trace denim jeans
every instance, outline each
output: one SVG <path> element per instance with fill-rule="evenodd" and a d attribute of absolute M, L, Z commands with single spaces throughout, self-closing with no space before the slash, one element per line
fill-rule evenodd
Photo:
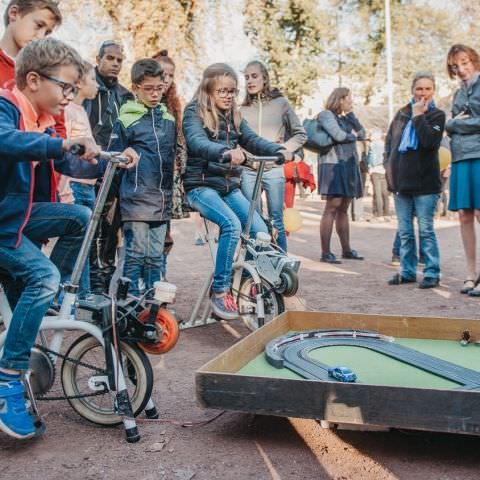
<path fill-rule="evenodd" d="M 236 247 L 240 238 L 241 230 L 246 223 L 248 215 L 249 203 L 240 190 L 236 189 L 224 196 L 220 195 L 216 190 L 206 187 L 199 187 L 187 193 L 189 204 L 203 216 L 219 226 L 220 230 L 212 290 L 217 293 L 229 291 L 231 287 L 232 275 L 232 265 Z M 268 233 L 268 229 L 258 212 L 254 213 L 250 235 L 254 237 L 259 232 Z"/>
<path fill-rule="evenodd" d="M 70 185 L 74 198 L 74 204 L 86 206 L 93 211 L 96 199 L 95 190 L 95 186 L 92 184 L 83 183 L 71 180 Z"/>
<path fill-rule="evenodd" d="M 0 361 L 0 367 L 21 370 L 28 369 L 30 351 L 34 343 L 42 320 L 58 290 L 60 281 L 67 281 L 70 277 L 91 213 L 87 207 L 57 203 L 34 203 L 30 218 L 23 232 L 22 239 L 18 248 L 0 247 L 0 268 L 8 272 L 14 280 L 13 289 L 23 288 L 14 308 L 10 326 L 7 335 L 3 355 Z M 49 258 L 38 248 L 42 241 L 53 237 L 59 237 Z M 89 290 L 88 284 L 89 278 L 88 265 L 86 263 L 82 277 L 83 289 Z"/>
<path fill-rule="evenodd" d="M 124 264 L 123 275 L 131 280 L 130 294 L 138 296 L 145 291 L 152 289 L 155 282 L 160 281 L 162 277 L 162 258 L 167 227 L 167 222 L 146 222 L 135 221 L 123 223 L 123 229 L 125 240 L 125 260 Z"/>
<path fill-rule="evenodd" d="M 420 250 L 423 254 L 425 260 L 424 277 L 429 278 L 438 279 L 440 275 L 440 257 L 438 244 L 434 228 L 434 216 L 439 198 L 439 194 L 419 195 L 414 196 L 398 194 L 394 195 L 395 207 L 398 219 L 398 229 L 401 242 L 400 251 L 401 273 L 402 277 L 410 279 L 416 278 L 418 260 L 414 227 L 413 222 L 415 214 L 417 216 L 419 229 Z"/>
<path fill-rule="evenodd" d="M 400 254 L 400 248 L 401 244 L 399 232 L 397 229 L 395 236 L 393 245 L 392 250 L 392 254 L 398 256 L 399 258 Z M 424 255 L 420 244 L 419 247 L 419 255 L 423 260 Z"/>
<path fill-rule="evenodd" d="M 266 193 L 268 213 L 273 222 L 273 224 L 278 231 L 278 236 L 277 241 L 279 246 L 285 251 L 287 251 L 287 240 L 284 223 L 283 215 L 284 211 L 285 191 L 285 180 L 282 166 L 264 172 L 262 180 L 262 190 Z M 257 172 L 250 169 L 244 168 L 242 175 L 241 184 L 242 193 L 248 200 L 252 199 Z M 260 199 L 256 210 L 261 214 L 261 201 Z"/>

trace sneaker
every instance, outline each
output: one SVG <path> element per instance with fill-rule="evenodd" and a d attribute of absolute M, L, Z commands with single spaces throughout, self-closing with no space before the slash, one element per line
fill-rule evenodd
<path fill-rule="evenodd" d="M 7 382 L 0 382 L 0 430 L 13 437 L 19 439 L 25 439 L 33 437 L 36 432 L 32 415 L 29 412 L 26 407 L 25 396 L 25 390 L 23 385 L 19 380 Z"/>
<path fill-rule="evenodd" d="M 390 265 L 395 266 L 400 266 L 400 256 L 393 253 L 392 258 Z"/>
<path fill-rule="evenodd" d="M 395 274 L 392 278 L 387 281 L 388 285 L 399 285 L 407 283 L 415 283 L 417 279 L 401 277 L 401 274 Z"/>
<path fill-rule="evenodd" d="M 339 264 L 343 263 L 339 260 L 337 258 L 332 252 L 326 254 L 322 254 L 320 261 L 326 263 L 335 264 Z"/>
<path fill-rule="evenodd" d="M 351 250 L 343 252 L 342 254 L 342 258 L 346 259 L 357 260 L 364 260 L 364 257 L 359 254 L 356 250 L 352 249 Z"/>
<path fill-rule="evenodd" d="M 210 300 L 212 309 L 214 314 L 220 318 L 226 320 L 234 320 L 238 318 L 239 314 L 238 307 L 232 295 L 229 293 L 222 297 L 218 297 L 213 294 Z"/>
<path fill-rule="evenodd" d="M 439 279 L 437 278 L 429 277 L 425 277 L 419 285 L 418 288 L 423 289 L 435 288 L 439 286 Z"/>

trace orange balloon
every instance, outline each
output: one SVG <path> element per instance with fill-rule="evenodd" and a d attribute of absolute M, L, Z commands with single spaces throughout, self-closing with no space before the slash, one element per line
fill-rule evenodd
<path fill-rule="evenodd" d="M 444 171 L 451 163 L 451 157 L 452 159 L 451 151 L 442 145 L 439 150 L 439 155 L 440 171 Z"/>
<path fill-rule="evenodd" d="M 287 232 L 292 233 L 298 231 L 303 225 L 303 219 L 298 210 L 294 208 L 286 208 L 284 211 L 284 225 Z"/>

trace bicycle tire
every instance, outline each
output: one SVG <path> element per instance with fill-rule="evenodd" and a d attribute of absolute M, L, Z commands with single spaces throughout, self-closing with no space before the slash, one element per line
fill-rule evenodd
<path fill-rule="evenodd" d="M 133 411 L 135 416 L 142 412 L 150 399 L 153 388 L 153 371 L 149 359 L 142 350 L 135 345 L 120 341 L 120 348 L 122 360 L 122 365 Z M 82 417 L 93 423 L 104 426 L 115 426 L 122 423 L 122 418 L 115 413 L 115 393 L 109 391 L 102 395 L 67 400 L 72 408 Z M 66 396 L 70 397 L 93 392 L 88 386 L 88 377 L 85 385 L 81 385 L 79 376 L 83 367 L 66 359 L 62 364 L 61 373 L 62 388 Z M 95 338 L 87 334 L 80 337 L 69 347 L 66 356 L 74 361 L 83 361 L 89 364 L 93 364 L 91 358 L 84 359 L 94 349 L 99 349 L 99 368 L 105 369 L 105 354 L 103 348 Z"/>
<path fill-rule="evenodd" d="M 236 300 L 238 305 L 240 317 L 248 328 L 253 331 L 259 328 L 258 323 L 258 319 L 256 315 L 256 298 L 252 293 L 252 287 L 256 287 L 251 276 L 250 276 L 243 279 L 240 285 Z M 268 292 L 264 298 L 265 308 L 265 323 L 267 323 L 285 311 L 285 305 L 283 296 L 272 289 L 272 286 L 262 279 L 262 286 L 265 292 Z"/>

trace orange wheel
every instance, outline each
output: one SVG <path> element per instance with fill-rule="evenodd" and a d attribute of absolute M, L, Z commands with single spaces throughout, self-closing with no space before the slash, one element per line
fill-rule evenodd
<path fill-rule="evenodd" d="M 179 336 L 179 329 L 177 320 L 169 311 L 164 308 L 160 308 L 155 319 L 155 323 L 157 330 L 161 336 L 159 343 L 138 343 L 141 349 L 147 353 L 155 355 L 166 353 L 172 349 L 177 343 Z M 146 323 L 150 314 L 150 309 L 145 309 L 138 316 L 138 320 L 143 323 Z"/>

